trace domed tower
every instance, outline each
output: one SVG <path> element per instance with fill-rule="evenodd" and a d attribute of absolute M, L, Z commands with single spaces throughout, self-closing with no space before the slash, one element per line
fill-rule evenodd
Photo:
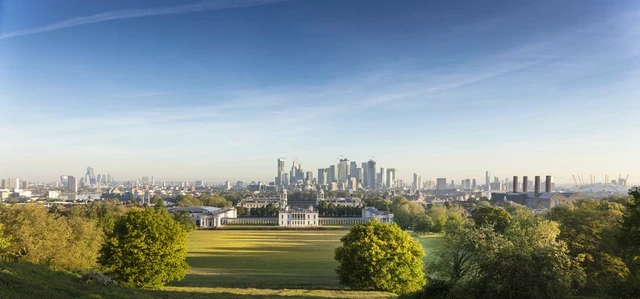
<path fill-rule="evenodd" d="M 280 195 L 280 202 L 281 208 L 283 208 L 287 207 L 288 203 L 287 195 L 287 191 L 284 187 Z"/>

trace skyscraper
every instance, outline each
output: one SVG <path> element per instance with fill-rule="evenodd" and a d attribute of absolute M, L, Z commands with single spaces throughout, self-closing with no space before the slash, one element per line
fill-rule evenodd
<path fill-rule="evenodd" d="M 348 181 L 349 175 L 349 160 L 345 158 L 346 159 L 340 159 L 338 165 L 338 175 L 337 179 L 338 183 L 345 183 Z"/>
<path fill-rule="evenodd" d="M 419 190 L 423 189 L 423 181 L 421 176 L 418 176 L 418 185 L 417 189 Z"/>
<path fill-rule="evenodd" d="M 485 176 L 486 182 L 485 187 L 487 191 L 490 191 L 491 190 L 490 177 L 490 172 L 488 171 L 486 171 L 486 175 Z"/>
<path fill-rule="evenodd" d="M 317 181 L 319 186 L 326 185 L 328 181 L 327 177 L 328 171 L 328 170 L 324 168 L 319 168 L 318 171 L 318 176 Z"/>
<path fill-rule="evenodd" d="M 393 168 L 388 168 L 386 172 L 386 186 L 387 188 L 391 188 L 395 187 L 396 175 L 396 170 Z"/>
<path fill-rule="evenodd" d="M 284 172 L 285 166 L 285 161 L 283 158 L 279 158 L 277 162 L 278 163 L 277 167 L 276 186 L 280 186 L 284 185 L 284 178 L 285 170 Z"/>
<path fill-rule="evenodd" d="M 370 160 L 366 163 L 366 167 L 365 165 L 362 166 L 366 169 L 362 172 L 364 172 L 365 180 L 365 187 L 369 188 L 370 189 L 374 189 L 377 187 L 376 182 L 376 169 L 377 171 L 376 165 L 376 161 L 372 160 Z"/>
<path fill-rule="evenodd" d="M 68 175 L 61 175 L 60 177 L 61 185 L 65 188 L 69 187 L 68 186 Z"/>
<path fill-rule="evenodd" d="M 75 177 L 71 175 L 68 175 L 68 184 L 67 182 L 68 187 L 67 188 L 71 193 L 76 194 L 77 192 L 77 182 Z"/>
<path fill-rule="evenodd" d="M 413 176 L 412 188 L 417 190 L 419 186 L 418 181 L 418 174 L 416 173 L 414 173 Z"/>
<path fill-rule="evenodd" d="M 96 183 L 96 179 L 93 168 L 89 166 L 87 169 L 85 176 L 85 183 L 87 183 L 91 185 L 95 185 Z"/>
<path fill-rule="evenodd" d="M 382 188 L 388 187 L 390 186 L 385 186 L 386 179 L 386 175 L 385 168 L 381 167 L 380 170 L 379 181 L 378 185 Z"/>
<path fill-rule="evenodd" d="M 350 162 L 349 171 L 349 176 L 351 177 L 355 177 L 355 175 L 358 175 L 353 173 L 355 169 L 357 169 L 358 168 L 357 163 L 356 161 L 352 161 Z"/>
<path fill-rule="evenodd" d="M 337 182 L 337 170 L 335 165 L 331 165 L 329 169 L 328 179 L 328 183 Z"/>
<path fill-rule="evenodd" d="M 8 181 L 8 189 L 19 189 L 20 187 L 20 179 L 18 178 L 9 178 Z"/>
<path fill-rule="evenodd" d="M 441 190 L 449 189 L 447 187 L 447 182 L 446 178 L 437 178 L 437 182 L 436 189 Z"/>

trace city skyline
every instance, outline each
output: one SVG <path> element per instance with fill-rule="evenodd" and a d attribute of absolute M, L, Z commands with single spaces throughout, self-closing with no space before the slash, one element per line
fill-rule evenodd
<path fill-rule="evenodd" d="M 423 181 L 475 179 L 482 184 L 486 170 L 500 177 L 550 175 L 560 184 L 572 184 L 572 174 L 595 175 L 600 182 L 606 173 L 613 177 L 630 175 L 630 183 L 640 183 L 640 161 L 634 158 L 638 147 L 631 137 L 640 127 L 628 113 L 640 108 L 640 81 L 640 6 L 637 2 L 563 1 L 542 1 L 525 5 L 505 5 L 505 1 L 428 3 L 424 1 L 239 1 L 231 4 L 227 1 L 110 1 L 102 3 L 59 1 L 6 0 L 0 4 L 0 111 L 0 134 L 8 139 L 0 148 L 0 177 L 15 177 L 35 181 L 54 181 L 62 174 L 83 178 L 87 166 L 123 180 L 154 175 L 157 181 L 274 181 L 273 163 L 277 157 L 287 157 L 286 174 L 296 156 L 314 176 L 341 155 L 359 163 L 374 159 L 379 166 L 399 169 L 399 179 L 411 184 L 413 172 L 422 175 Z"/>
<path fill-rule="evenodd" d="M 388 188 L 390 183 L 395 187 L 401 187 L 392 184 L 399 180 L 405 187 L 414 189 L 418 186 L 422 187 L 428 183 L 432 183 L 436 189 L 442 186 L 460 185 L 470 187 L 480 187 L 495 183 L 506 184 L 512 184 L 514 179 L 519 188 L 523 188 L 521 183 L 526 181 L 533 186 L 533 181 L 526 178 L 540 176 L 550 176 L 554 184 L 564 186 L 584 186 L 603 183 L 610 184 L 621 179 L 630 186 L 637 185 L 633 178 L 629 179 L 630 174 L 618 174 L 618 176 L 607 174 L 600 180 L 597 175 L 588 175 L 589 180 L 584 180 L 584 174 L 578 173 L 571 175 L 570 182 L 564 178 L 558 178 L 549 173 L 545 175 L 538 173 L 530 175 L 520 173 L 514 174 L 498 174 L 485 170 L 485 180 L 478 179 L 472 175 L 458 178 L 449 177 L 436 174 L 432 175 L 424 175 L 420 173 L 411 173 L 405 174 L 399 169 L 391 167 L 380 167 L 376 160 L 360 161 L 353 161 L 345 157 L 337 158 L 335 163 L 316 168 L 307 168 L 297 157 L 290 161 L 291 168 L 287 168 L 287 160 L 284 156 L 277 159 L 277 168 L 272 179 L 249 178 L 245 179 L 237 179 L 229 178 L 220 180 L 199 178 L 191 179 L 172 179 L 160 178 L 156 180 L 154 175 L 144 174 L 140 176 L 115 180 L 115 176 L 110 173 L 104 173 L 93 176 L 94 168 L 90 166 L 86 167 L 86 172 L 79 181 L 89 185 L 96 185 L 96 183 L 135 182 L 142 184 L 167 183 L 195 182 L 196 184 L 205 182 L 220 185 L 238 182 L 246 183 L 253 182 L 260 182 L 265 185 L 272 183 L 277 186 L 285 186 L 301 182 L 327 185 L 331 182 L 335 182 L 339 185 L 344 182 L 348 187 L 351 178 L 355 175 L 360 185 L 366 189 L 371 189 L 370 180 L 374 180 L 374 188 Z M 356 175 L 348 174 L 342 178 L 338 173 L 341 162 L 352 162 L 348 165 L 354 166 L 361 162 L 362 167 L 355 167 L 360 172 Z M 57 180 L 40 180 L 27 177 L 26 181 L 42 183 L 62 182 L 61 186 L 65 186 L 65 180 L 76 174 L 64 174 L 59 176 Z M 24 177 L 14 176 L 0 176 L 3 180 L 24 180 Z M 330 174 L 334 167 L 335 177 Z M 522 182 L 518 182 L 517 177 L 522 177 Z M 279 183 L 279 179 L 283 179 L 287 182 Z M 376 169 L 372 176 L 370 169 Z"/>

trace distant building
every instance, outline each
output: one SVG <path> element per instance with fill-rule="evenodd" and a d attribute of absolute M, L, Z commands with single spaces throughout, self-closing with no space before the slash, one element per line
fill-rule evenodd
<path fill-rule="evenodd" d="M 18 178 L 9 178 L 8 181 L 8 189 L 20 189 L 20 179 Z"/>
<path fill-rule="evenodd" d="M 281 189 L 281 193 L 277 196 L 258 196 L 246 198 L 240 201 L 239 205 L 245 208 L 249 211 L 254 208 L 259 208 L 267 206 L 268 204 L 272 204 L 282 209 L 287 206 L 288 202 L 288 195 L 286 189 Z"/>
<path fill-rule="evenodd" d="M 356 191 L 358 186 L 358 182 L 356 178 L 355 177 L 351 177 L 349 181 L 349 190 Z"/>
<path fill-rule="evenodd" d="M 349 160 L 345 158 L 346 159 L 340 159 L 338 165 L 338 175 L 337 179 L 338 183 L 345 183 L 348 181 L 349 175 L 349 169 L 350 163 L 349 165 Z"/>
<path fill-rule="evenodd" d="M 437 178 L 436 187 L 437 190 L 443 190 L 448 189 L 447 186 L 447 182 L 446 178 Z"/>
<path fill-rule="evenodd" d="M 370 220 L 375 219 L 381 222 L 381 223 L 385 223 L 389 224 L 393 223 L 394 214 L 390 212 L 386 211 L 380 211 L 378 210 L 374 207 L 367 207 L 362 209 L 362 218 L 366 220 Z"/>
<path fill-rule="evenodd" d="M 372 160 L 370 160 L 365 164 L 367 165 L 363 165 L 364 170 L 363 171 L 364 179 L 364 183 L 365 187 L 371 189 L 375 189 L 377 185 L 376 184 L 376 162 Z"/>
<path fill-rule="evenodd" d="M 319 168 L 321 169 L 318 169 L 318 175 L 317 179 L 318 185 L 322 186 L 327 184 L 328 180 L 328 176 L 327 178 L 328 173 L 328 169 L 323 168 Z"/>
<path fill-rule="evenodd" d="M 312 227 L 320 225 L 318 212 L 312 209 L 314 208 L 309 206 L 309 209 L 291 209 L 287 207 L 280 211 L 278 215 L 278 226 L 299 227 Z"/>
<path fill-rule="evenodd" d="M 47 191 L 47 198 L 50 199 L 57 199 L 61 196 L 60 195 L 59 191 Z"/>
<path fill-rule="evenodd" d="M 168 212 L 174 213 L 187 212 L 199 228 L 211 228 L 220 226 L 222 218 L 236 218 L 237 216 L 236 209 L 233 207 L 222 208 L 203 206 L 195 206 L 191 207 L 170 208 Z"/>
<path fill-rule="evenodd" d="M 549 209 L 562 204 L 573 203 L 584 198 L 579 193 L 571 192 L 566 193 L 552 192 L 545 192 L 541 193 L 531 192 L 520 192 L 516 193 L 491 193 L 491 201 L 509 201 L 526 206 L 532 209 Z"/>
<path fill-rule="evenodd" d="M 68 187 L 67 190 L 73 194 L 76 194 L 77 192 L 77 182 L 75 177 L 71 175 L 68 175 L 68 184 L 67 182 Z"/>
<path fill-rule="evenodd" d="M 395 187 L 396 175 L 396 169 L 392 168 L 388 168 L 386 172 L 386 186 L 387 188 L 391 188 Z"/>

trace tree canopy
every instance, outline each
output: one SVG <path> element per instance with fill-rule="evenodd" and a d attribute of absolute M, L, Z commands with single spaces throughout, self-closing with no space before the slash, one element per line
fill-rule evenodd
<path fill-rule="evenodd" d="M 494 207 L 488 206 L 490 207 L 479 207 L 474 211 L 472 216 L 477 226 L 483 226 L 487 225 L 491 227 L 498 232 L 503 232 L 509 225 L 511 221 L 511 215 L 502 208 Z"/>
<path fill-rule="evenodd" d="M 410 237 L 408 233 L 402 230 L 396 224 L 390 225 L 381 223 L 377 221 L 373 221 L 352 226 L 349 233 L 341 238 L 343 245 L 335 249 L 335 259 L 340 263 L 336 271 L 341 283 L 355 289 L 388 291 L 399 294 L 413 292 L 422 288 L 425 283 L 422 258 L 425 254 L 421 245 Z"/>
<path fill-rule="evenodd" d="M 164 209 L 131 209 L 127 214 L 116 222 L 113 232 L 108 235 L 105 243 L 100 251 L 99 261 L 105 273 L 112 276 L 116 281 L 129 286 L 149 288 L 158 288 L 171 281 L 184 278 L 188 266 L 186 262 L 187 249 L 186 245 L 187 233 L 181 225 Z"/>
<path fill-rule="evenodd" d="M 4 208 L 0 215 L 0 222 L 5 225 L 4 233 L 12 240 L 5 249 L 5 253 L 21 261 L 48 266 L 55 269 L 68 270 L 85 269 L 95 266 L 99 248 L 103 240 L 103 232 L 98 226 L 95 220 L 83 218 L 75 215 L 65 217 L 57 213 L 49 213 L 46 207 L 29 204 L 25 205 L 15 205 Z"/>
<path fill-rule="evenodd" d="M 512 223 L 501 232 L 488 225 L 477 226 L 469 220 L 447 222 L 442 247 L 435 251 L 435 259 L 428 265 L 429 273 L 444 279 L 449 289 L 447 293 L 448 298 L 468 297 L 481 298 L 563 298 L 575 292 L 574 287 L 584 284 L 584 274 L 577 258 L 571 256 L 565 242 L 556 239 L 560 231 L 556 222 L 539 219 L 532 225 L 521 225 Z"/>

